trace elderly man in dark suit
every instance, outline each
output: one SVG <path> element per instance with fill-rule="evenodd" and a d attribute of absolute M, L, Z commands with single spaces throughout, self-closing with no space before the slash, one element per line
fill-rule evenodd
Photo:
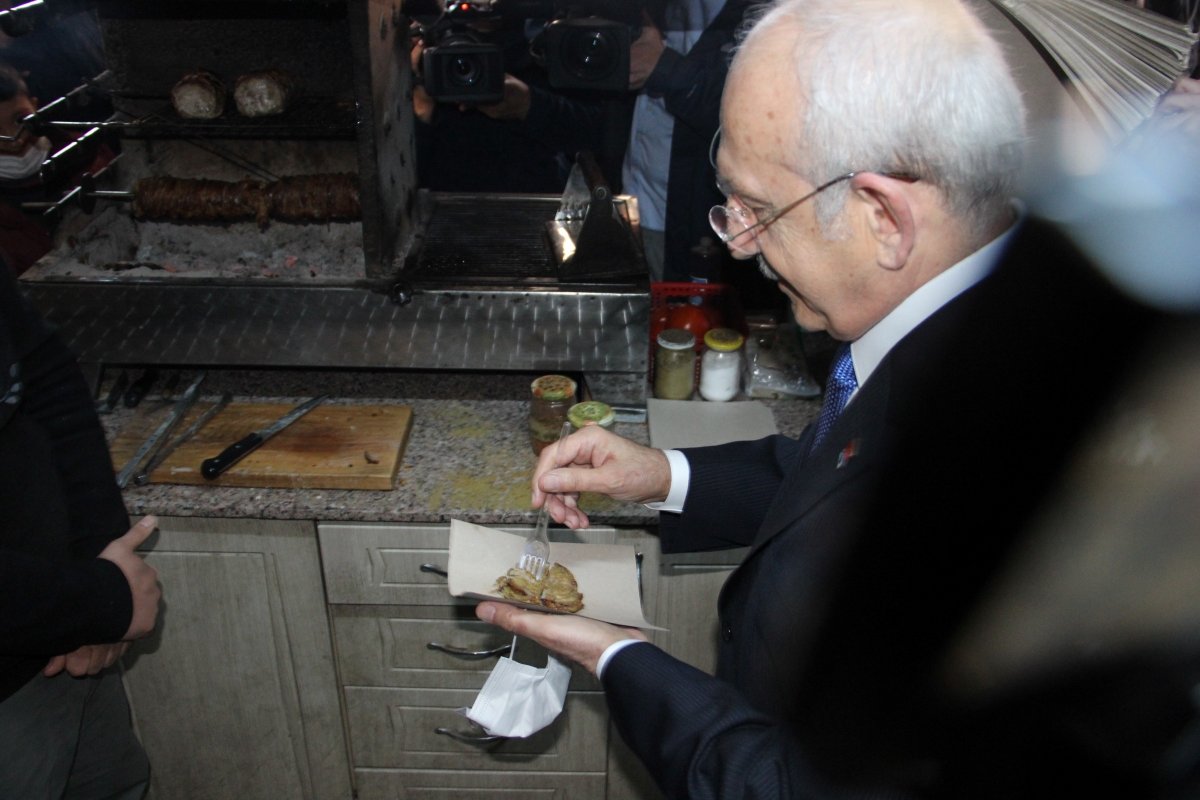
<path fill-rule="evenodd" d="M 736 56 L 726 84 L 716 165 L 727 203 L 712 210 L 712 227 L 737 256 L 753 257 L 789 299 L 798 323 L 844 342 L 833 368 L 821 417 L 795 440 L 783 437 L 675 452 L 646 448 L 597 429 L 584 429 L 543 454 L 534 477 L 533 501 L 573 528 L 589 524 L 575 501 L 581 490 L 659 506 L 663 551 L 751 547 L 717 599 L 721 636 L 717 676 L 705 675 L 645 642 L 640 633 L 585 619 L 547 616 L 491 602 L 478 606 L 479 617 L 540 642 L 600 675 L 616 726 L 670 798 L 1033 797 L 1072 787 L 1145 789 L 1162 775 L 1157 757 L 1187 720 L 1172 716 L 1115 764 L 1088 749 L 1087 713 L 1053 690 L 1011 708 L 995 696 L 955 694 L 944 665 L 1009 556 L 1021 548 L 1031 519 L 1149 327 L 1151 315 L 1110 287 L 1050 226 L 1023 218 L 1012 200 L 1024 139 L 1022 102 L 998 48 L 971 13 L 956 0 L 781 0 L 750 30 Z M 1115 717 L 1106 722 L 1117 743 L 1127 733 Z M 1063 772 L 1047 783 L 1043 768 L 1058 763 Z"/>

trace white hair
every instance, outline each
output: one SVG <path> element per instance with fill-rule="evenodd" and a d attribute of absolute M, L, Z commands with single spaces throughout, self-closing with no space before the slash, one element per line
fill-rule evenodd
<path fill-rule="evenodd" d="M 1025 114 L 1022 98 L 1000 48 L 972 12 L 956 0 L 778 0 L 747 30 L 741 49 L 751 48 L 761 35 L 782 24 L 795 33 L 791 64 L 801 95 L 806 98 L 796 130 L 801 138 L 788 165 L 814 185 L 851 171 L 908 173 L 941 189 L 948 209 L 980 234 L 1008 209 L 1021 169 L 1025 138 Z M 842 183 L 817 197 L 816 215 L 827 231 L 843 207 L 849 189 Z"/>

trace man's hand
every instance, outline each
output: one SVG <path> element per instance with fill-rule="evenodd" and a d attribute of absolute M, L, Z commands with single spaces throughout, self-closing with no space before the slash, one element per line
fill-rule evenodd
<path fill-rule="evenodd" d="M 500 120 L 524 120 L 528 115 L 532 101 L 532 93 L 529 86 L 519 79 L 509 74 L 505 74 L 503 88 L 503 99 L 496 104 L 476 106 L 479 111 L 489 117 Z"/>
<path fill-rule="evenodd" d="M 42 671 L 46 677 L 52 677 L 65 670 L 74 677 L 83 677 L 96 674 L 112 665 L 125 653 L 129 646 L 129 642 L 124 641 L 110 644 L 85 645 L 70 653 L 53 657 Z"/>
<path fill-rule="evenodd" d="M 411 39 L 410 62 L 411 71 L 414 77 L 413 94 L 413 108 L 416 119 L 428 125 L 432 120 L 436 103 L 424 88 L 419 81 L 421 73 L 422 58 L 425 48 L 424 42 L 414 28 Z"/>
<path fill-rule="evenodd" d="M 586 528 L 589 524 L 588 516 L 577 507 L 578 494 L 582 492 L 600 493 L 624 502 L 647 502 L 664 500 L 670 489 L 671 476 L 669 463 L 663 451 L 640 445 L 596 426 L 588 426 L 570 435 L 542 451 L 532 479 L 532 505 L 536 508 L 545 503 L 552 519 L 573 529 Z"/>
<path fill-rule="evenodd" d="M 645 635 L 637 629 L 621 627 L 582 617 L 524 610 L 507 604 L 488 601 L 479 604 L 476 609 L 477 617 L 510 632 L 537 642 L 547 649 L 581 665 L 595 676 L 598 659 L 608 647 L 616 642 L 631 639 L 646 641 Z"/>
<path fill-rule="evenodd" d="M 157 580 L 157 571 L 146 563 L 135 551 L 150 535 L 156 528 L 158 520 L 153 516 L 146 516 L 141 519 L 124 535 L 108 544 L 98 557 L 115 563 L 121 570 L 129 584 L 132 597 L 133 613 L 129 628 L 122 639 L 127 640 L 139 639 L 151 633 L 155 626 L 161 595 Z"/>
<path fill-rule="evenodd" d="M 640 34 L 630 45 L 630 76 L 629 87 L 632 91 L 641 89 L 653 71 L 665 47 L 661 31 L 656 27 L 649 16 L 643 13 L 643 22 Z"/>

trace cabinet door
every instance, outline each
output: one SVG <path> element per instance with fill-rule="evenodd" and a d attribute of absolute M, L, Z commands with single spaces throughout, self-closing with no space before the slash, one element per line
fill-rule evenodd
<path fill-rule="evenodd" d="M 656 633 L 654 641 L 672 655 L 710 674 L 715 671 L 718 637 L 717 598 L 724 583 L 747 551 L 743 548 L 725 551 L 660 555 L 657 603 L 663 626 L 668 630 Z"/>
<path fill-rule="evenodd" d="M 159 531 L 145 546 L 145 559 L 158 570 L 165 597 L 157 633 L 131 648 L 125 659 L 127 685 L 136 726 L 152 762 L 151 797 L 160 800 L 253 800 L 350 798 L 350 782 L 314 525 L 302 522 L 161 518 Z"/>

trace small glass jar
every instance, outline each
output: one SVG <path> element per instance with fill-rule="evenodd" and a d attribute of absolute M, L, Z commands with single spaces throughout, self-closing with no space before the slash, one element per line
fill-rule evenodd
<path fill-rule="evenodd" d="M 531 397 L 529 413 L 529 423 L 532 449 L 537 455 L 548 445 L 557 441 L 570 407 L 575 404 L 576 382 L 570 378 L 562 375 L 545 375 L 534 380 L 531 385 Z"/>
<path fill-rule="evenodd" d="M 690 400 L 694 389 L 696 356 L 695 349 L 695 337 L 687 331 L 675 327 L 663 331 L 658 335 L 655 359 L 654 396 L 659 399 Z"/>
<path fill-rule="evenodd" d="M 701 396 L 708 401 L 727 401 L 736 397 L 740 390 L 742 363 L 741 355 L 744 338 L 739 332 L 728 328 L 716 328 L 708 331 L 704 338 L 706 349 L 702 357 L 699 390 Z"/>
<path fill-rule="evenodd" d="M 615 412 L 608 404 L 598 401 L 590 400 L 577 403 L 568 410 L 568 417 L 574 429 L 578 430 L 589 425 L 596 425 L 603 428 L 610 428 L 615 420 Z"/>

